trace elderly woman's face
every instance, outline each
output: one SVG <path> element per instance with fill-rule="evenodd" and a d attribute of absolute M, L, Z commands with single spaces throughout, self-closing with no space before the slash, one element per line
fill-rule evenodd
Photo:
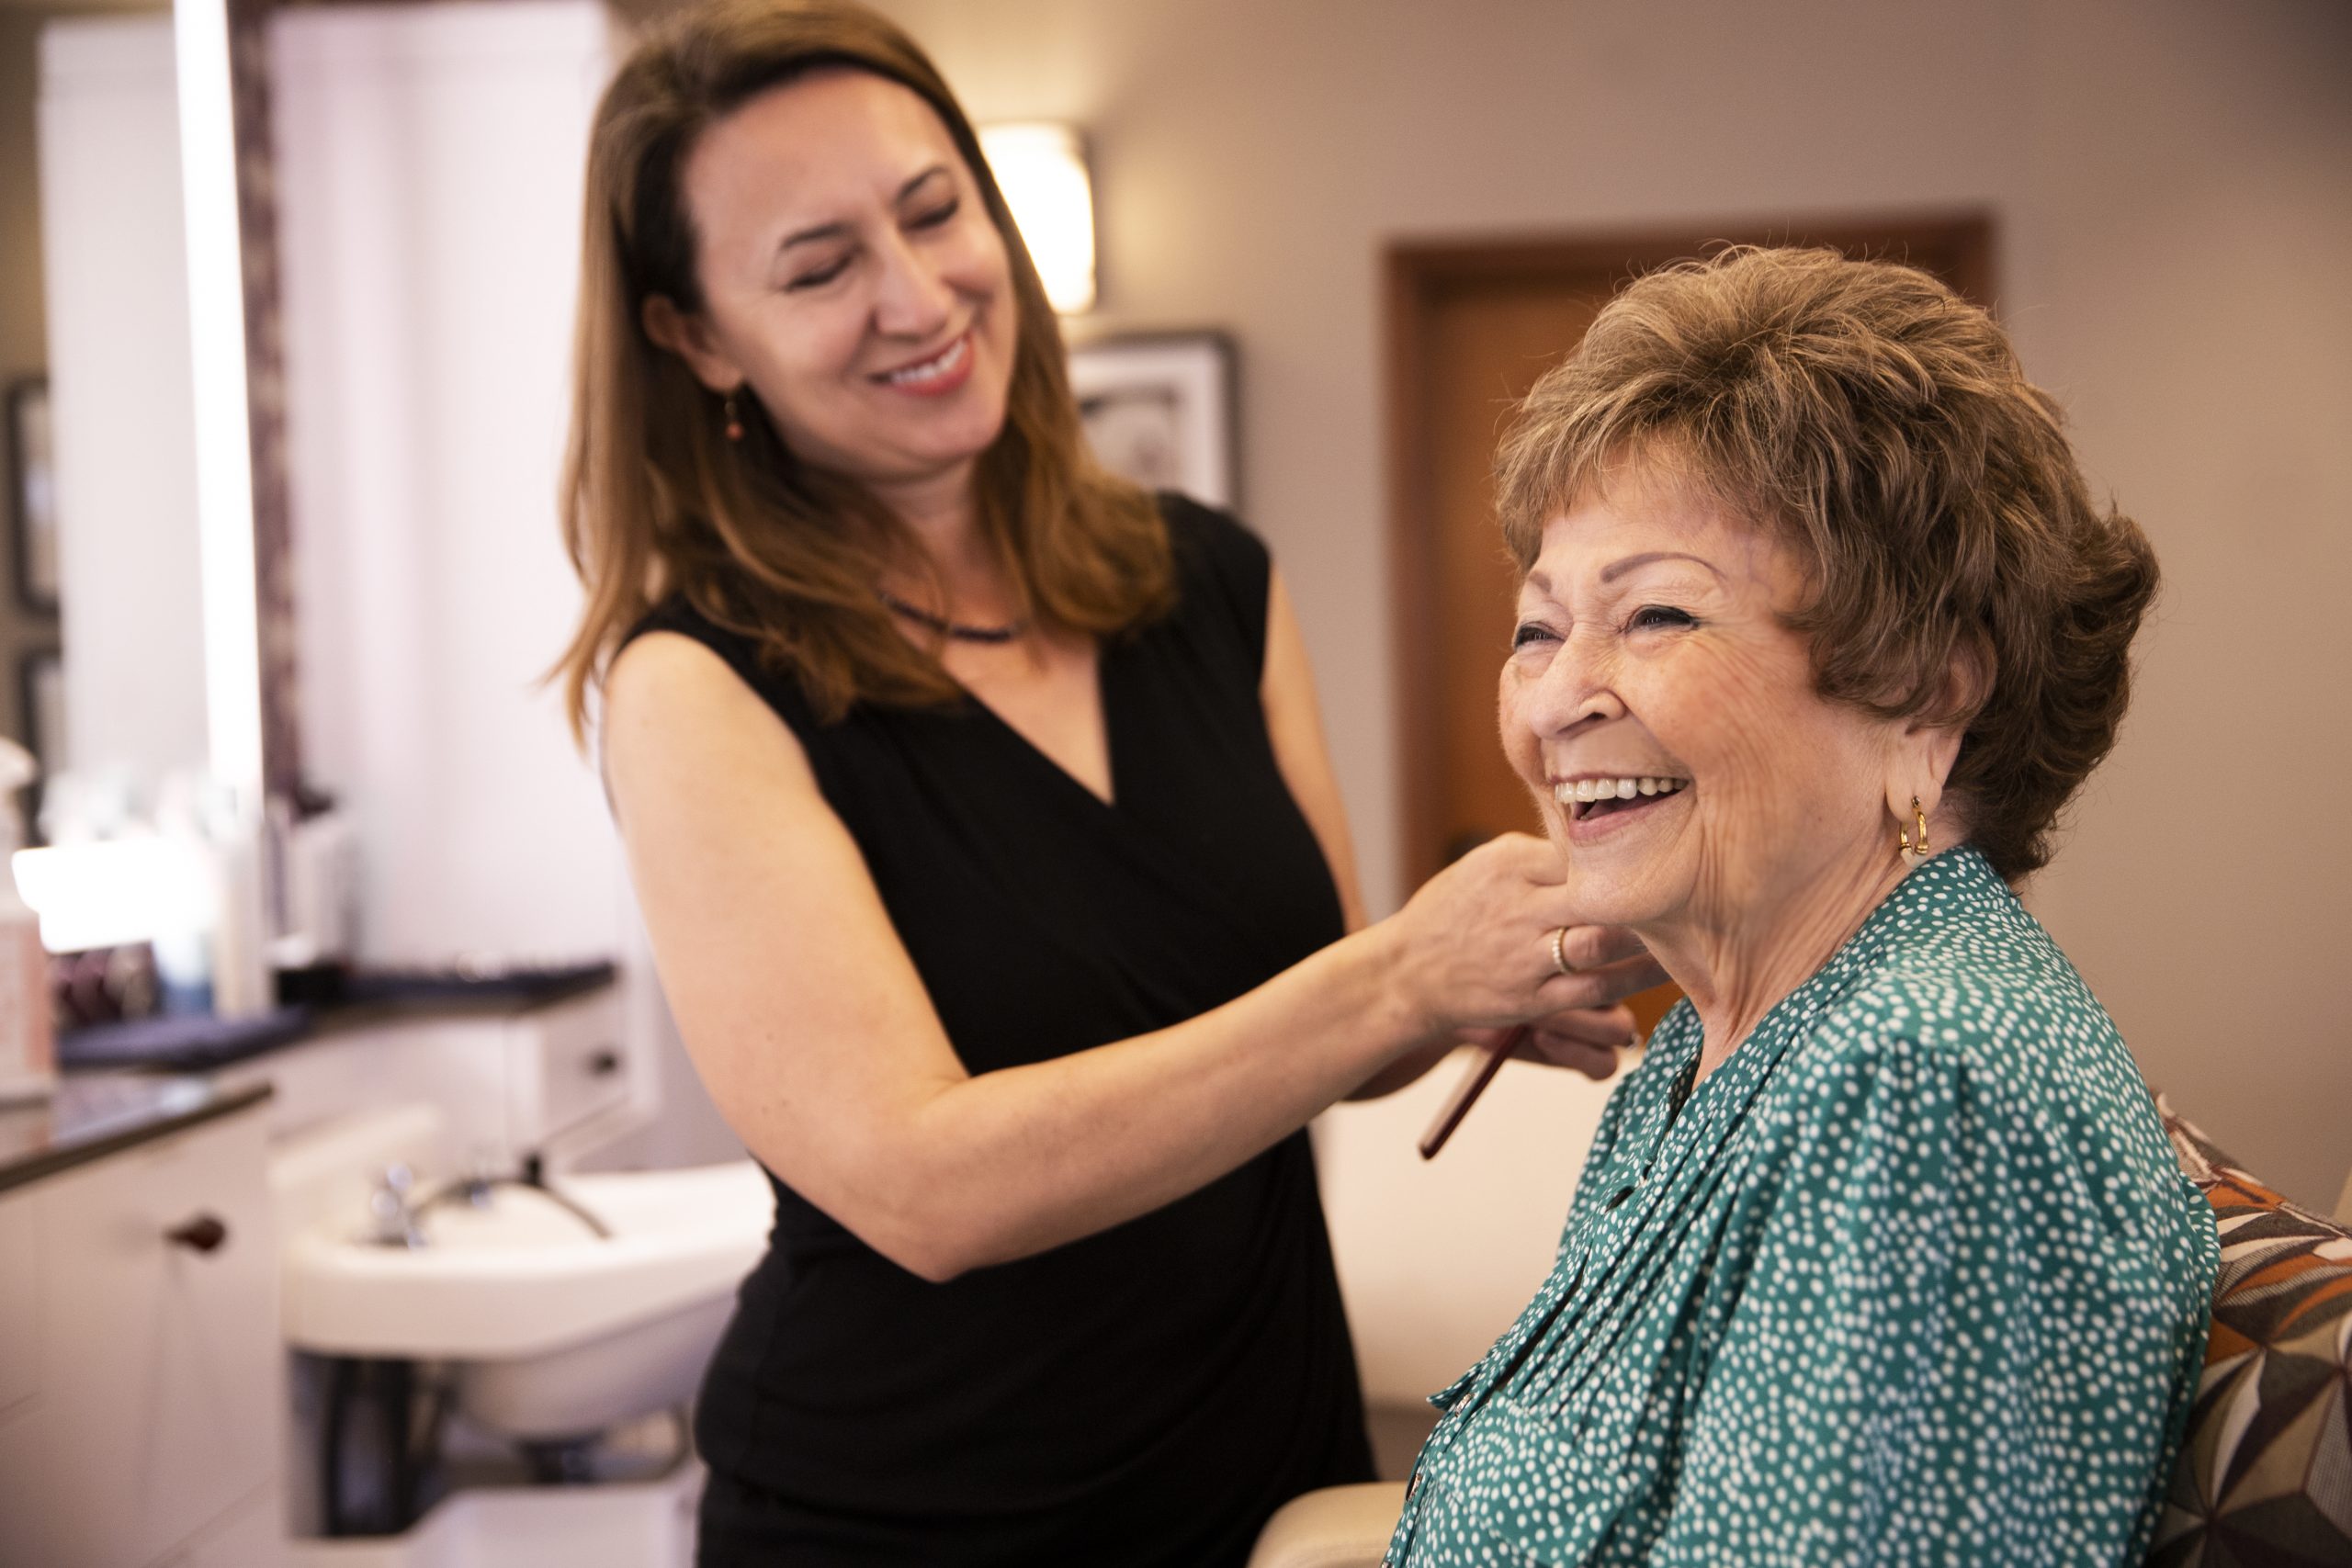
<path fill-rule="evenodd" d="M 1798 564 L 1763 531 L 1680 486 L 1636 477 L 1553 518 L 1520 594 L 1515 638 L 1500 681 L 1500 722 L 1506 753 L 1531 790 L 1594 921 L 1641 926 L 1762 920 L 1844 866 L 1883 865 L 1891 857 L 1885 803 L 1894 728 L 1815 694 L 1804 640 L 1781 620 L 1804 588 Z"/>

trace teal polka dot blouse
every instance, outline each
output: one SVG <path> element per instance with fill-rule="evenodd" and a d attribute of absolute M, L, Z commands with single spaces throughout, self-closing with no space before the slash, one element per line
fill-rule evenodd
<path fill-rule="evenodd" d="M 1387 1561 L 1410 1567 L 1589 1564 L 2138 1564 L 2201 1363 L 2218 1249 L 2209 1207 L 2177 1169 L 2150 1098 L 2111 1021 L 2052 940 L 1975 851 L 1962 846 L 1914 871 L 1821 971 L 1771 1010 L 1748 1040 L 1691 1091 L 1702 1032 L 1687 1001 L 1671 1013 L 1604 1111 L 1547 1282 L 1486 1358 L 1433 1402 L 1444 1413 L 1421 1454 Z"/>

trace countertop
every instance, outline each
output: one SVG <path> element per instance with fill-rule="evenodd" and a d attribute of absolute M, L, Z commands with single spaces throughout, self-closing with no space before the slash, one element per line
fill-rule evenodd
<path fill-rule="evenodd" d="M 341 1030 L 362 1027 L 397 1017 L 461 1016 L 530 1010 L 610 986 L 616 973 L 609 960 L 490 974 L 413 972 L 360 974 L 314 1003 L 281 1007 L 254 1017 L 223 1021 L 207 1015 L 151 1018 L 74 1030 L 59 1037 L 59 1063 L 67 1075 L 125 1070 L 173 1073 L 210 1072 Z"/>
<path fill-rule="evenodd" d="M 96 1074 L 65 1077 L 49 1100 L 0 1106 L 0 1192 L 243 1110 L 266 1099 L 272 1092 L 266 1084 L 224 1089 L 203 1077 Z"/>

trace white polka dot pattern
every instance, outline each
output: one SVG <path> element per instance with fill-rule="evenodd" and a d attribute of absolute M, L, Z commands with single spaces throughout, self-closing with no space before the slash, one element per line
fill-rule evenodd
<path fill-rule="evenodd" d="M 2150 1098 L 2111 1022 L 2056 946 L 1974 850 L 1962 847 L 1915 870 L 1825 968 L 1774 1009 L 1748 1040 L 1674 1111 L 1702 1042 L 1694 1011 L 1679 1006 L 1606 1109 L 1546 1284 L 1485 1359 L 1435 1401 L 1445 1412 L 1422 1453 L 1387 1561 L 1412 1568 L 1493 1564 L 2084 1564 L 2139 1562 L 2200 1363 L 2218 1255 L 2210 1209 L 2178 1172 Z"/>

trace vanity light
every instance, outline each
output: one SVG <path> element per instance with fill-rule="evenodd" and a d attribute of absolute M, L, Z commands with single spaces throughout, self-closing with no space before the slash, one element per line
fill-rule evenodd
<path fill-rule="evenodd" d="M 51 953 L 68 953 L 156 941 L 182 931 L 203 931 L 213 920 L 213 894 L 205 860 L 190 846 L 168 838 L 153 837 L 21 850 L 13 853 L 11 868 L 20 897 L 40 916 L 42 945 Z"/>
<path fill-rule="evenodd" d="M 257 812 L 263 781 L 260 665 L 255 578 L 254 487 L 247 383 L 243 280 L 231 69 L 231 33 L 225 0 L 179 0 L 173 8 L 190 314 L 190 348 L 195 384 L 194 431 L 209 764 L 212 774 Z"/>
<path fill-rule="evenodd" d="M 1091 180 L 1080 138 L 1074 127 L 1047 121 L 989 125 L 978 130 L 982 149 L 1038 271 L 1053 308 L 1063 315 L 1081 313 L 1092 309 L 1096 299 L 1094 220 Z"/>

